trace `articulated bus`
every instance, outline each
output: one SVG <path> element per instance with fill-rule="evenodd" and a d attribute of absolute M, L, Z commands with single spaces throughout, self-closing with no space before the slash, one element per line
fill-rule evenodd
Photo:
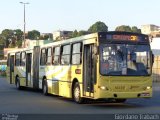
<path fill-rule="evenodd" d="M 36 46 L 32 49 L 25 49 L 17 51 L 13 51 L 8 53 L 7 72 L 8 74 L 7 79 L 11 84 L 15 84 L 18 89 L 20 89 L 23 87 L 28 87 L 36 89 L 41 89 L 45 95 L 52 94 L 74 99 L 75 102 L 80 103 L 84 102 L 84 99 L 96 99 L 94 100 L 103 99 L 111 99 L 117 102 L 125 102 L 126 99 L 133 98 L 148 98 L 152 97 L 152 80 L 151 76 L 152 72 L 153 57 L 152 52 L 150 46 L 149 39 L 147 35 L 125 32 L 117 32 L 114 31 L 110 32 L 100 32 L 82 36 L 65 40 L 57 41 L 41 46 Z"/>

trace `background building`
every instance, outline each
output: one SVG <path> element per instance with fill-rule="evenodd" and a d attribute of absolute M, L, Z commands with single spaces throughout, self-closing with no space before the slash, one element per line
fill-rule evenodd
<path fill-rule="evenodd" d="M 45 40 L 53 40 L 53 34 L 51 33 L 41 33 L 40 39 L 41 38 Z"/>
<path fill-rule="evenodd" d="M 141 32 L 144 34 L 151 35 L 153 37 L 160 37 L 160 26 L 159 26 L 152 24 L 148 24 L 146 25 L 142 25 L 141 28 Z"/>
<path fill-rule="evenodd" d="M 26 39 L 25 42 L 22 42 L 22 48 L 31 48 L 31 49 L 35 46 L 40 46 L 46 44 L 51 43 L 54 41 L 52 40 L 34 40 Z"/>
<path fill-rule="evenodd" d="M 59 40 L 71 38 L 69 37 L 72 35 L 73 31 L 56 31 L 54 32 L 53 33 L 53 40 Z"/>
<path fill-rule="evenodd" d="M 160 38 L 153 38 L 150 44 L 151 46 L 152 51 L 154 55 L 154 62 L 152 70 L 153 74 L 152 73 L 153 79 L 153 80 L 157 82 L 160 81 L 160 46 L 159 48 L 160 44 Z"/>

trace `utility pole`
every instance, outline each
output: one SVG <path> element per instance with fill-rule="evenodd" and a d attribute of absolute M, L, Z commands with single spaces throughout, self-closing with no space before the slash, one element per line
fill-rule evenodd
<path fill-rule="evenodd" d="M 25 5 L 30 3 L 26 2 L 26 3 L 23 2 L 19 2 L 24 5 L 24 29 L 23 33 L 24 31 L 23 35 L 24 33 L 23 37 L 24 41 L 24 47 L 25 45 L 25 29 L 26 25 L 25 14 Z"/>

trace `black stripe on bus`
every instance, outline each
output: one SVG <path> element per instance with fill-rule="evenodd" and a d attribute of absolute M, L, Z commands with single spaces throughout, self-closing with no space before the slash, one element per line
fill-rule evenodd
<path fill-rule="evenodd" d="M 70 81 L 58 80 L 47 79 L 47 80 L 51 81 L 64 82 L 73 83 Z M 79 84 L 84 84 L 81 82 L 79 82 Z"/>

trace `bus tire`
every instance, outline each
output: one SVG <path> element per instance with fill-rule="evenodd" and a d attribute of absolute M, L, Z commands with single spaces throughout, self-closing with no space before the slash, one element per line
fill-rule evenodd
<path fill-rule="evenodd" d="M 20 81 L 19 77 L 16 77 L 16 88 L 19 90 L 21 90 Z"/>
<path fill-rule="evenodd" d="M 115 102 L 118 103 L 123 103 L 128 99 L 115 99 Z"/>
<path fill-rule="evenodd" d="M 80 87 L 78 82 L 77 81 L 74 85 L 73 92 L 72 90 L 73 94 L 73 99 L 75 102 L 80 104 L 83 103 L 83 98 L 81 96 L 80 91 Z"/>
<path fill-rule="evenodd" d="M 47 96 L 48 94 L 48 86 L 46 81 L 44 81 L 43 84 L 43 94 Z"/>

